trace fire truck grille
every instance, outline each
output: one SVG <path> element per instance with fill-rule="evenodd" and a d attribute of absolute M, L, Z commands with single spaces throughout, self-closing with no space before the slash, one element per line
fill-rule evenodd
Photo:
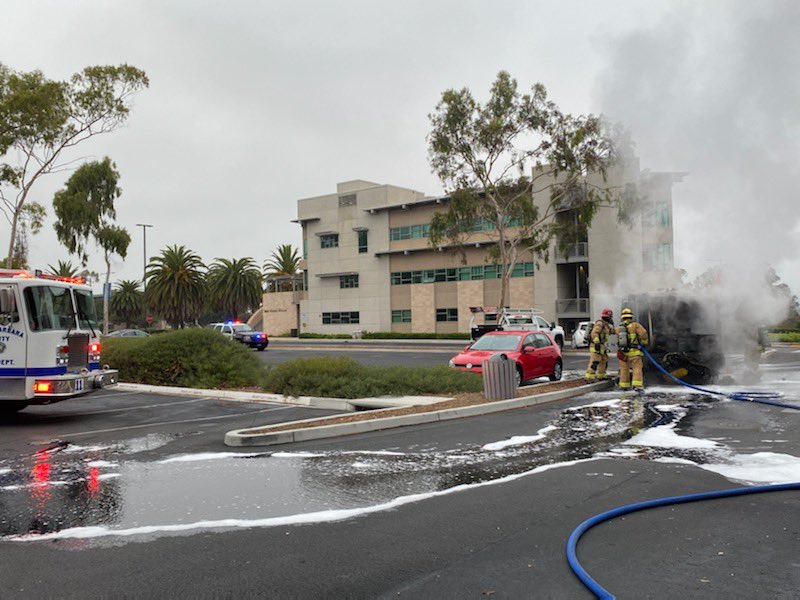
<path fill-rule="evenodd" d="M 68 355 L 68 368 L 88 368 L 88 346 L 89 338 L 88 334 L 77 334 L 69 336 L 67 341 L 69 350 Z"/>

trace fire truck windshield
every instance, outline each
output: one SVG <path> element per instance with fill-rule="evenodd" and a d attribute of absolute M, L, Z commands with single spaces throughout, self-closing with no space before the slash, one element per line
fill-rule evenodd
<path fill-rule="evenodd" d="M 95 305 L 93 297 L 90 291 L 74 289 L 78 316 L 81 329 L 97 329 L 98 327 Z"/>
<path fill-rule="evenodd" d="M 70 329 L 75 327 L 75 322 L 70 291 L 67 287 L 43 286 L 30 286 L 25 288 L 24 295 L 30 327 L 34 331 Z"/>

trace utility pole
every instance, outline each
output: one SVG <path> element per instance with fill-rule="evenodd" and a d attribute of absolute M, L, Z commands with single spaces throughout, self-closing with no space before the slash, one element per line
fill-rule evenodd
<path fill-rule="evenodd" d="M 149 316 L 149 312 L 146 297 L 147 286 L 146 275 L 147 260 L 146 241 L 146 229 L 154 226 L 150 224 L 136 224 L 137 227 L 141 227 L 143 232 L 143 304 L 146 317 Z M 148 322 L 148 327 L 149 329 L 150 322 Z"/>

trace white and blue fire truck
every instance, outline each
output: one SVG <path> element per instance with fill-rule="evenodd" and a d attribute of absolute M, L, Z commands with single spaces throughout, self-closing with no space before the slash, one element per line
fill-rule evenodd
<path fill-rule="evenodd" d="M 0 413 L 14 412 L 32 404 L 47 404 L 79 396 L 118 383 L 118 372 L 101 365 L 100 335 L 92 291 L 81 278 L 59 277 L 19 270 L 0 270 Z"/>

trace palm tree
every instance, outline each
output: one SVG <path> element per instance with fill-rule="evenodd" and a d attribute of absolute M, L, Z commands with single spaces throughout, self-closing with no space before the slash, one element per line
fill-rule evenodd
<path fill-rule="evenodd" d="M 174 327 L 183 327 L 194 320 L 203 307 L 205 275 L 205 266 L 198 255 L 183 246 L 174 245 L 165 247 L 159 256 L 153 257 L 147 267 L 147 296 L 148 306 L 164 317 Z"/>
<path fill-rule="evenodd" d="M 209 269 L 207 279 L 208 285 L 209 299 L 214 307 L 221 310 L 234 319 L 238 317 L 241 310 L 246 309 L 252 309 L 260 305 L 262 293 L 262 275 L 252 258 L 247 257 L 239 259 L 216 259 Z"/>
<path fill-rule="evenodd" d="M 77 267 L 72 265 L 71 261 L 66 261 L 58 260 L 57 266 L 49 265 L 48 264 L 49 274 L 59 277 L 66 277 L 70 278 L 78 276 Z"/>
<path fill-rule="evenodd" d="M 295 275 L 297 274 L 300 261 L 300 257 L 297 248 L 293 248 L 291 244 L 285 244 L 278 247 L 264 263 L 264 268 L 265 274 L 272 275 Z"/>
<path fill-rule="evenodd" d="M 111 304 L 111 308 L 116 316 L 125 321 L 127 328 L 130 328 L 133 321 L 143 313 L 143 294 L 140 281 L 136 280 L 121 280 L 117 285 L 112 297 Z"/>

